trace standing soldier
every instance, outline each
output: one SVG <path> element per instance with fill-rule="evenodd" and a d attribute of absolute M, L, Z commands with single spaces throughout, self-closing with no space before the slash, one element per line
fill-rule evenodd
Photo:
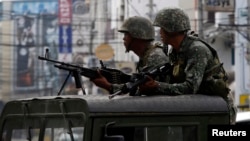
<path fill-rule="evenodd" d="M 137 68 L 137 72 L 141 72 L 143 68 L 147 67 L 148 68 L 154 67 L 158 65 L 163 64 L 168 62 L 168 58 L 165 52 L 164 53 L 164 48 L 158 44 L 153 45 L 152 42 L 154 39 L 155 35 L 155 31 L 151 21 L 143 17 L 136 16 L 126 19 L 125 21 L 121 27 L 118 31 L 122 33 L 124 33 L 123 42 L 124 40 L 124 45 L 126 49 L 126 52 L 132 51 L 139 57 L 139 61 L 136 68 Z M 90 80 L 95 83 L 96 86 L 103 88 L 109 91 L 111 94 L 114 93 L 122 88 L 123 84 L 112 84 L 107 81 L 107 79 L 100 74 L 101 75 L 97 78 Z"/>
<path fill-rule="evenodd" d="M 222 65 L 219 60 L 217 53 L 209 44 L 203 41 L 192 33 L 190 31 L 190 22 L 189 18 L 186 13 L 182 10 L 178 8 L 165 8 L 158 12 L 154 21 L 154 25 L 160 27 L 160 32 L 162 43 L 171 45 L 173 49 L 169 57 L 169 61 L 173 64 L 173 70 L 171 76 L 170 83 L 158 82 L 152 79 L 152 78 L 144 84 L 140 86 L 140 92 L 147 94 L 155 94 L 153 93 L 147 93 L 149 92 L 156 91 L 162 94 L 171 95 L 194 94 L 220 95 L 226 100 L 230 109 L 231 120 L 231 124 L 235 124 L 236 112 L 236 108 L 234 104 L 233 98 L 229 88 L 228 89 L 227 75 Z"/>

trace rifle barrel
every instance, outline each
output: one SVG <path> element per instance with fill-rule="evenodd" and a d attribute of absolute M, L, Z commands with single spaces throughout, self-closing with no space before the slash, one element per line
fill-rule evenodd
<path fill-rule="evenodd" d="M 76 68 L 80 68 L 81 70 L 82 67 L 75 65 L 74 65 L 67 63 L 54 60 L 50 59 L 49 59 L 45 57 L 38 56 L 38 59 L 47 61 L 60 64 L 63 65 L 72 67 Z"/>

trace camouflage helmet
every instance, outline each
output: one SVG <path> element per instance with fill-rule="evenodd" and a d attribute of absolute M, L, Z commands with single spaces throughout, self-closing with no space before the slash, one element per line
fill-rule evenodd
<path fill-rule="evenodd" d="M 154 26 L 158 26 L 162 28 L 167 32 L 179 32 L 189 30 L 191 29 L 190 22 L 188 15 L 182 10 L 178 8 L 166 8 L 161 10 L 160 10 L 157 14 L 153 24 Z"/>
<path fill-rule="evenodd" d="M 155 32 L 153 25 L 151 21 L 143 17 L 135 16 L 133 17 L 129 17 L 131 18 L 126 19 L 118 31 L 123 33 L 126 32 L 127 32 L 134 38 L 142 39 L 147 40 L 154 40 Z"/>

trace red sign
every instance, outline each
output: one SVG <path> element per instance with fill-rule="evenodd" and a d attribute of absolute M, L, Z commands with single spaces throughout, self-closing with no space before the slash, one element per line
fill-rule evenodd
<path fill-rule="evenodd" d="M 72 18 L 72 0 L 58 0 L 59 8 L 59 24 L 62 24 L 60 25 L 65 24 L 63 25 L 67 24 L 67 25 L 71 24 Z"/>

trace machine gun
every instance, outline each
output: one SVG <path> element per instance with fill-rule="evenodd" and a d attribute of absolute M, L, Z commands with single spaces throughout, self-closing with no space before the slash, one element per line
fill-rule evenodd
<path fill-rule="evenodd" d="M 144 69 L 141 73 L 135 74 L 131 77 L 131 81 L 125 83 L 121 89 L 113 94 L 109 95 L 109 97 L 110 99 L 117 95 L 129 93 L 130 95 L 134 96 L 138 86 L 146 82 L 148 78 L 148 76 L 150 76 L 154 78 L 157 76 L 162 75 L 167 75 L 172 69 L 172 65 L 169 63 L 165 63 L 161 65 L 159 65 L 157 66 L 152 68 L 148 68 Z"/>
<path fill-rule="evenodd" d="M 100 60 L 101 67 L 99 68 L 97 67 L 87 68 L 71 64 L 63 62 L 50 59 L 49 60 L 48 54 L 48 50 L 46 50 L 45 57 L 38 56 L 38 59 L 54 63 L 54 67 L 64 70 L 68 71 L 69 73 L 64 82 L 58 94 L 59 96 L 63 89 L 69 77 L 69 76 L 73 76 L 75 80 L 76 88 L 82 88 L 83 93 L 86 94 L 83 88 L 82 87 L 81 75 L 91 79 L 98 77 L 98 69 L 102 75 L 111 83 L 122 84 L 127 82 L 130 81 L 131 77 L 131 75 L 126 74 L 119 70 L 111 68 L 106 68 L 108 67 L 104 66 L 103 62 Z"/>

